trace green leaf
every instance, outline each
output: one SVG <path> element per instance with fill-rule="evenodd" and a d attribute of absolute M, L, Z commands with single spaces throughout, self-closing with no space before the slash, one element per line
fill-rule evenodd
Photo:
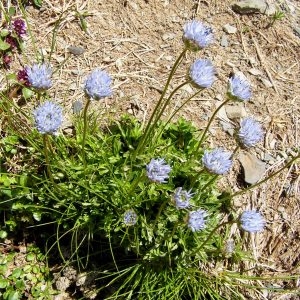
<path fill-rule="evenodd" d="M 39 8 L 41 8 L 43 1 L 44 0 L 33 0 L 34 5 L 38 7 Z"/>
<path fill-rule="evenodd" d="M 0 50 L 4 51 L 9 49 L 11 47 L 10 44 L 7 43 L 0 39 Z"/>
<path fill-rule="evenodd" d="M 29 99 L 33 96 L 34 92 L 30 89 L 26 87 L 23 87 L 22 90 L 22 94 L 25 99 Z"/>
<path fill-rule="evenodd" d="M 39 212 L 34 212 L 33 214 L 33 218 L 37 221 L 41 221 L 41 216 L 43 215 Z"/>
<path fill-rule="evenodd" d="M 18 280 L 18 282 L 17 280 L 15 284 L 16 288 L 18 288 L 20 290 L 24 290 L 25 288 L 25 284 L 23 280 Z"/>
<path fill-rule="evenodd" d="M 15 16 L 16 12 L 16 8 L 14 6 L 10 6 L 9 9 L 8 14 L 11 16 Z"/>
<path fill-rule="evenodd" d="M 9 33 L 9 30 L 5 29 L 2 29 L 0 32 L 0 36 L 3 37 L 7 37 L 5 36 L 9 35 L 10 31 Z"/>
<path fill-rule="evenodd" d="M 26 260 L 29 261 L 33 261 L 35 258 L 35 254 L 34 253 L 30 253 L 26 256 Z"/>
<path fill-rule="evenodd" d="M 0 233 L 0 237 L 1 239 L 5 239 L 7 236 L 7 232 L 3 230 L 1 230 Z"/>
<path fill-rule="evenodd" d="M 0 278 L 0 289 L 3 289 L 7 287 L 9 283 L 9 281 L 5 278 Z"/>
<path fill-rule="evenodd" d="M 14 269 L 11 275 L 11 277 L 15 278 L 19 278 L 20 277 L 22 273 L 22 269 L 18 268 Z"/>
<path fill-rule="evenodd" d="M 17 291 L 14 291 L 10 292 L 10 293 L 8 297 L 8 300 L 16 300 L 20 299 L 20 296 L 18 292 Z"/>

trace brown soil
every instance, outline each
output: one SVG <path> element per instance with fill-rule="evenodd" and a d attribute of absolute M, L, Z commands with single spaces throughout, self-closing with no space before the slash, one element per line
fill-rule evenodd
<path fill-rule="evenodd" d="M 55 70 L 67 57 L 69 59 L 55 72 L 54 85 L 49 93 L 53 98 L 64 105 L 66 114 L 72 115 L 72 103 L 77 100 L 85 101 L 82 86 L 85 78 L 90 71 L 97 67 L 107 70 L 114 78 L 114 96 L 105 102 L 93 103 L 94 109 L 105 112 L 129 112 L 144 121 L 148 118 L 159 96 L 173 63 L 183 47 L 182 38 L 182 28 L 186 21 L 194 18 L 212 26 L 215 34 L 215 43 L 199 53 L 188 53 L 185 61 L 176 74 L 173 87 L 185 79 L 188 68 L 195 58 L 210 58 L 218 71 L 217 79 L 212 88 L 201 93 L 184 107 L 180 114 L 200 128 L 204 128 L 211 113 L 225 98 L 229 73 L 240 71 L 244 73 L 251 82 L 253 89 L 253 98 L 244 106 L 248 115 L 252 115 L 262 122 L 266 133 L 263 143 L 253 151 L 259 159 L 271 154 L 274 159 L 268 162 L 267 174 L 283 166 L 287 156 L 294 153 L 299 149 L 300 73 L 299 52 L 300 38 L 294 34 L 293 28 L 300 18 L 296 0 L 288 2 L 294 5 L 295 11 L 287 11 L 283 20 L 277 21 L 267 29 L 270 18 L 262 14 L 240 15 L 235 13 L 230 9 L 233 1 L 227 0 L 198 1 L 188 0 L 133 1 L 121 0 L 98 1 L 86 0 L 45 0 L 41 10 L 37 10 L 30 6 L 26 9 L 36 48 L 28 40 L 24 56 L 20 56 L 12 69 L 35 62 L 36 50 L 48 57 L 51 51 L 51 41 L 55 30 L 55 44 L 51 62 Z M 258 208 L 268 220 L 266 230 L 249 240 L 248 249 L 253 252 L 255 260 L 249 267 L 257 266 L 263 275 L 278 275 L 300 274 L 300 188 L 299 165 L 294 164 L 278 176 L 253 191 L 235 199 L 235 204 L 239 210 L 250 208 Z M 232 150 L 234 146 L 231 135 L 225 133 L 218 118 L 213 124 L 208 142 L 210 147 L 220 145 Z M 193 92 L 193 88 L 187 88 L 182 92 L 177 94 L 170 109 L 179 104 Z M 238 187 L 236 183 L 237 176 L 234 171 L 225 178 L 235 191 Z M 81 55 L 73 55 L 68 51 L 69 46 L 81 47 L 86 51 Z M 222 27 L 228 23 L 237 28 L 236 34 L 226 34 Z M 84 18 L 88 28 L 86 33 L 80 26 L 80 13 Z M 228 41 L 228 47 L 220 46 L 221 37 L 225 35 Z M 270 299 L 268 294 L 261 293 L 257 299 Z M 260 75 L 253 75 L 249 69 L 260 70 Z M 273 0 L 284 8 L 287 2 L 278 1 Z M 300 282 L 295 280 L 292 287 L 299 287 Z M 233 230 L 232 234 L 238 234 L 238 230 Z"/>

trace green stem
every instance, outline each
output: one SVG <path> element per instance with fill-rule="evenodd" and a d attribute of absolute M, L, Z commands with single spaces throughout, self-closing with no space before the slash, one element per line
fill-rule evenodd
<path fill-rule="evenodd" d="M 153 230 L 154 230 L 160 216 L 162 211 L 165 207 L 167 203 L 167 201 L 164 201 L 161 205 L 158 212 L 155 220 L 153 226 Z"/>
<path fill-rule="evenodd" d="M 156 124 L 162 115 L 170 101 L 176 92 L 182 87 L 187 84 L 191 82 L 189 79 L 188 81 L 186 81 L 181 84 L 174 89 L 169 96 L 165 102 L 161 110 L 158 114 L 154 121 L 154 125 Z"/>
<path fill-rule="evenodd" d="M 203 248 L 217 230 L 225 225 L 235 223 L 232 221 L 227 221 L 225 222 L 224 222 L 215 227 L 210 233 L 204 242 L 193 252 L 192 253 L 191 255 L 193 256 L 194 255 Z"/>
<path fill-rule="evenodd" d="M 237 146 L 236 147 L 233 152 L 231 156 L 231 160 L 233 157 L 238 151 L 240 147 L 239 145 Z"/>
<path fill-rule="evenodd" d="M 231 195 L 230 194 L 230 198 L 232 198 L 236 196 L 240 195 L 258 186 L 264 183 L 270 179 L 274 177 L 280 173 L 286 168 L 292 165 L 296 160 L 300 158 L 300 154 L 298 154 L 298 155 L 294 157 L 287 163 L 281 168 L 277 171 L 272 174 L 266 178 L 260 181 L 255 184 L 252 185 L 247 188 L 242 190 L 242 191 L 237 192 Z"/>
<path fill-rule="evenodd" d="M 44 152 L 46 163 L 46 168 L 48 176 L 51 182 L 54 183 L 54 181 L 51 171 L 50 167 L 50 163 L 48 149 L 48 142 L 49 144 L 48 135 L 46 134 L 44 134 L 43 137 Z"/>
<path fill-rule="evenodd" d="M 202 91 L 204 89 L 202 89 L 198 91 L 191 96 L 185 101 L 184 102 L 180 107 L 175 110 L 165 123 L 162 128 L 159 132 L 154 138 L 153 140 L 157 140 L 159 138 L 166 127 L 173 118 L 182 108 L 182 107 L 194 97 Z"/>
<path fill-rule="evenodd" d="M 82 155 L 83 159 L 84 167 L 86 170 L 86 165 L 85 148 L 86 137 L 87 131 L 87 113 L 88 108 L 91 102 L 91 101 L 88 97 L 86 104 L 84 108 L 83 116 L 84 126 L 83 131 L 82 148 Z"/>
<path fill-rule="evenodd" d="M 205 169 L 201 169 L 197 174 L 197 175 L 192 178 L 191 181 L 190 187 L 193 188 L 197 180 L 200 178 L 201 174 L 203 174 L 203 173 Z"/>
<path fill-rule="evenodd" d="M 144 145 L 148 137 L 151 125 L 154 118 L 162 104 L 165 95 L 170 84 L 170 82 L 176 70 L 181 62 L 183 57 L 187 51 L 189 49 L 185 48 L 181 53 L 175 62 L 168 77 L 167 81 L 159 99 L 149 120 L 145 129 L 145 131 L 138 145 L 134 155 L 134 158 L 138 155 L 140 150 Z"/>
<path fill-rule="evenodd" d="M 218 175 L 215 175 L 204 185 L 205 186 L 201 188 L 201 192 L 202 192 L 210 185 L 214 182 L 215 182 L 215 181 L 218 177 Z"/>
<path fill-rule="evenodd" d="M 202 135 L 198 144 L 197 148 L 194 153 L 197 153 L 203 141 L 204 140 L 207 133 L 212 122 L 219 111 L 220 109 L 230 101 L 232 100 L 230 98 L 228 99 L 221 104 L 214 112 L 209 121 Z"/>

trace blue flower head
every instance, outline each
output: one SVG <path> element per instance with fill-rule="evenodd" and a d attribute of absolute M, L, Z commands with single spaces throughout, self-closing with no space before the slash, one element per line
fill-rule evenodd
<path fill-rule="evenodd" d="M 160 159 L 151 159 L 150 163 L 146 166 L 147 174 L 148 177 L 151 181 L 159 183 L 165 183 L 169 176 L 169 172 L 171 171 L 171 167 L 167 164 L 165 163 L 164 159 L 158 158 Z"/>
<path fill-rule="evenodd" d="M 108 97 L 112 95 L 111 84 L 112 80 L 111 78 L 106 71 L 98 70 L 100 69 L 95 69 L 87 78 L 85 82 L 84 89 L 84 90 L 88 96 L 89 96 L 93 99 L 98 100 L 101 98 Z"/>
<path fill-rule="evenodd" d="M 212 29 L 201 22 L 199 21 L 193 20 L 191 21 L 190 21 L 184 25 L 184 33 L 183 38 L 184 42 L 189 49 L 193 51 L 197 51 L 209 45 L 213 40 L 213 36 Z"/>
<path fill-rule="evenodd" d="M 192 65 L 190 69 L 190 76 L 194 83 L 200 87 L 204 88 L 208 88 L 212 86 L 212 85 L 215 80 L 215 76 L 216 72 L 215 69 L 210 60 L 206 59 L 197 59 Z"/>
<path fill-rule="evenodd" d="M 35 109 L 33 112 L 34 117 L 36 126 L 38 131 L 43 134 L 55 134 L 61 125 L 63 120 L 62 109 L 60 106 L 50 101 L 46 101 Z"/>
<path fill-rule="evenodd" d="M 239 139 L 242 144 L 247 148 L 255 146 L 258 142 L 262 140 L 264 132 L 263 131 L 260 123 L 255 120 L 251 117 L 247 117 L 242 120 L 240 124 L 240 128 L 238 134 Z"/>
<path fill-rule="evenodd" d="M 28 79 L 29 82 L 32 87 L 39 90 L 45 90 L 49 89 L 52 85 L 51 77 L 52 73 L 51 68 L 45 64 L 37 65 L 39 64 L 35 64 L 31 67 L 26 67 L 25 69 L 27 73 Z"/>
<path fill-rule="evenodd" d="M 205 217 L 207 216 L 207 212 L 205 210 L 199 209 L 195 211 L 192 211 L 189 213 L 188 226 L 193 232 L 197 231 L 202 230 L 205 228 L 205 224 L 206 222 Z"/>
<path fill-rule="evenodd" d="M 123 220 L 125 225 L 130 226 L 135 225 L 137 221 L 138 218 L 136 212 L 135 214 L 134 210 L 127 210 L 124 214 L 124 216 Z"/>
<path fill-rule="evenodd" d="M 228 92 L 229 96 L 235 100 L 244 101 L 246 101 L 250 99 L 252 95 L 251 91 L 251 87 L 249 82 L 248 82 L 246 78 L 238 75 L 235 75 L 229 79 L 229 88 Z"/>
<path fill-rule="evenodd" d="M 265 224 L 266 223 L 265 220 L 260 213 L 254 210 L 250 210 L 248 211 L 244 211 L 241 216 L 240 218 L 240 222 L 242 229 L 251 233 L 259 232 L 264 230 Z"/>
<path fill-rule="evenodd" d="M 228 172 L 232 165 L 232 161 L 231 156 L 233 155 L 229 152 L 225 151 L 221 148 L 218 148 L 211 151 L 205 151 L 203 156 L 202 161 L 207 170 L 215 174 L 222 175 Z"/>
<path fill-rule="evenodd" d="M 184 191 L 182 187 L 178 187 L 175 191 L 174 195 L 173 195 L 175 202 L 175 204 L 178 209 L 184 209 L 190 207 L 190 200 L 194 194 L 195 193 L 191 193 L 191 190 L 187 191 L 185 189 Z"/>

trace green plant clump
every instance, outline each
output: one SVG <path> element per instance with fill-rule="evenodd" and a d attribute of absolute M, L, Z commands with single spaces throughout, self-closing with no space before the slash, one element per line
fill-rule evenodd
<path fill-rule="evenodd" d="M 49 271 L 44 262 L 45 258 L 40 252 L 39 249 L 33 246 L 29 246 L 24 252 L 10 251 L 9 252 L 0 254 L 0 298 L 6 300 L 14 300 L 23 299 L 25 295 L 29 299 L 37 299 L 41 300 L 48 299 L 53 299 L 55 292 L 52 288 L 51 280 L 49 280 Z"/>

